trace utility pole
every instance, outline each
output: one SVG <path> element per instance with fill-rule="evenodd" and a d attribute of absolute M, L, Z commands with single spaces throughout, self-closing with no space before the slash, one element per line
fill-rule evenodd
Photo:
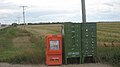
<path fill-rule="evenodd" d="M 25 24 L 26 26 L 25 19 L 25 7 L 28 7 L 26 6 L 19 6 L 23 8 L 23 16 L 24 28 L 25 30 Z"/>
<path fill-rule="evenodd" d="M 81 0 L 82 12 L 82 23 L 86 23 L 86 13 L 85 4 L 85 0 Z"/>

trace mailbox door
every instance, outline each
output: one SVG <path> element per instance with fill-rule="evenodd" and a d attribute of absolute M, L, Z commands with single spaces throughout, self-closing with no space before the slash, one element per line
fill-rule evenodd
<path fill-rule="evenodd" d="M 61 65 L 62 63 L 62 35 L 47 35 L 46 40 L 46 64 L 49 65 Z"/>

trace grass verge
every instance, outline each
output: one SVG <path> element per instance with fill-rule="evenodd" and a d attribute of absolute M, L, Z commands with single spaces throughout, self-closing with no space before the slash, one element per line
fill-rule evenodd
<path fill-rule="evenodd" d="M 1 31 L 0 32 L 0 62 L 7 62 L 12 63 L 27 64 L 38 64 L 42 63 L 41 64 L 45 62 L 45 52 L 44 48 L 45 50 L 44 43 L 44 39 L 39 39 L 38 37 L 38 39 L 32 34 L 25 30 L 14 27 L 10 27 L 10 28 L 5 29 Z"/>

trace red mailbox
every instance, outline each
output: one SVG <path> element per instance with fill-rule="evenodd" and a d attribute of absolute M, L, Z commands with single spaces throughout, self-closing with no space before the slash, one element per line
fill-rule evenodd
<path fill-rule="evenodd" d="M 50 34 L 46 36 L 46 64 L 49 65 L 61 65 L 62 63 L 62 35 L 54 35 Z"/>

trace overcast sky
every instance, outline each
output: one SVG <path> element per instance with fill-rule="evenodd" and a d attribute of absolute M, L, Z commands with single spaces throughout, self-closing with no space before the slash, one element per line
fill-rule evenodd
<path fill-rule="evenodd" d="M 81 0 L 0 0 L 0 23 L 10 23 L 17 22 L 18 18 L 16 17 L 20 17 L 20 21 L 21 23 L 23 22 L 22 19 L 22 8 L 18 6 L 23 6 L 23 5 L 27 6 L 25 10 L 26 14 L 26 22 L 41 22 L 50 21 L 48 22 L 56 21 L 61 22 L 59 21 L 64 22 L 70 22 L 68 21 L 75 22 L 81 22 Z M 100 21 L 120 21 L 120 0 L 86 0 L 86 9 L 87 17 L 87 21 L 91 22 Z"/>

